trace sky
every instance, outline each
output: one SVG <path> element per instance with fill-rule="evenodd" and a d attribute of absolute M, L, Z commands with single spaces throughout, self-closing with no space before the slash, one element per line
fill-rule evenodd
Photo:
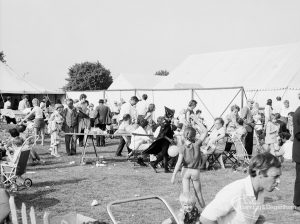
<path fill-rule="evenodd" d="M 0 51 L 4 51 L 8 65 L 27 79 L 53 91 L 65 85 L 69 67 L 76 63 L 87 61 L 94 62 L 98 61 L 111 71 L 114 78 L 121 73 L 133 73 L 141 75 L 151 75 L 162 69 L 171 71 L 189 55 L 210 52 L 244 48 L 276 45 L 300 41 L 300 0 L 147 0 L 21 0 L 0 0 Z"/>

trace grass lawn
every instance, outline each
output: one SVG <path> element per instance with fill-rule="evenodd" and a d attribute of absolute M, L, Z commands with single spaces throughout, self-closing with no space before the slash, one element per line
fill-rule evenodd
<path fill-rule="evenodd" d="M 123 157 L 114 158 L 114 153 L 116 149 L 118 141 L 115 139 L 108 139 L 106 147 L 98 148 L 98 151 L 107 163 L 106 167 L 97 167 L 93 164 L 81 166 L 79 165 L 81 148 L 77 149 L 77 155 L 68 157 L 65 153 L 64 144 L 59 151 L 64 155 L 60 158 L 55 158 L 50 156 L 47 146 L 44 147 L 38 146 L 39 153 L 46 163 L 41 165 L 33 166 L 28 166 L 28 173 L 23 176 L 33 179 L 33 185 L 30 189 L 18 192 L 16 198 L 17 209 L 20 209 L 22 201 L 26 204 L 28 208 L 33 205 L 40 220 L 42 218 L 44 211 L 49 211 L 54 215 L 61 215 L 75 211 L 79 213 L 102 221 L 111 222 L 106 209 L 107 203 L 120 199 L 133 198 L 139 196 L 154 195 L 158 195 L 166 199 L 176 211 L 179 207 L 178 197 L 181 189 L 181 185 L 180 181 L 173 185 L 170 182 L 171 174 L 164 174 L 162 168 L 157 175 L 148 167 L 135 167 Z M 163 205 L 152 200 L 148 201 L 131 203 L 120 206 L 115 206 L 114 213 L 121 223 L 159 223 L 169 216 L 166 209 L 162 209 Z M 225 170 L 207 171 L 203 172 L 201 178 L 204 197 L 206 203 L 210 202 L 218 191 L 224 186 L 233 181 L 246 176 L 247 175 L 239 172 L 234 172 L 230 169 Z M 294 179 L 295 174 L 294 165 L 290 161 L 283 164 L 283 174 L 281 180 L 280 190 L 267 194 L 265 200 L 267 205 L 274 206 L 284 205 L 288 206 L 292 206 Z M 277 209 L 273 207 L 271 209 L 267 209 L 264 213 L 268 221 L 275 223 L 300 223 L 300 214 L 295 213 L 290 209 Z M 94 199 L 98 200 L 99 205 L 92 208 L 91 203 Z M 89 146 L 89 153 L 92 157 L 92 148 Z M 45 144 L 49 146 L 49 139 L 47 139 Z M 71 163 L 75 160 L 75 164 Z"/>

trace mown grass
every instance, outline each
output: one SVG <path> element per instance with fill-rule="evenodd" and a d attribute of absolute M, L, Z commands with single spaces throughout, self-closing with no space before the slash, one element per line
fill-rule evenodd
<path fill-rule="evenodd" d="M 110 219 L 106 210 L 107 204 L 115 200 L 130 198 L 148 195 L 158 195 L 166 199 L 175 210 L 179 209 L 178 195 L 180 194 L 181 186 L 180 181 L 173 185 L 170 182 L 171 174 L 164 174 L 161 169 L 157 175 L 148 167 L 133 167 L 132 163 L 128 162 L 125 158 L 113 157 L 118 143 L 117 139 L 108 139 L 106 147 L 98 148 L 98 151 L 107 163 L 106 167 L 97 167 L 93 164 L 81 166 L 79 163 L 80 159 L 80 147 L 77 151 L 78 155 L 69 157 L 65 154 L 63 145 L 60 150 L 62 158 L 55 158 L 50 156 L 47 146 L 42 147 L 38 145 L 38 151 L 45 163 L 37 166 L 28 166 L 28 173 L 23 176 L 33 179 L 33 186 L 29 189 L 19 192 L 16 197 L 17 208 L 20 209 L 22 201 L 29 207 L 33 205 L 40 221 L 44 212 L 49 211 L 54 215 L 61 215 L 76 211 L 75 212 L 106 222 L 111 223 Z M 156 201 L 151 200 L 126 204 L 113 207 L 114 214 L 121 223 L 159 223 L 170 215 L 160 202 Z M 224 170 L 208 171 L 202 172 L 201 177 L 203 192 L 206 203 L 210 202 L 218 191 L 224 186 L 235 180 L 245 177 L 247 175 L 239 172 L 234 172 L 230 169 Z M 293 162 L 285 162 L 283 166 L 283 171 L 281 181 L 280 190 L 267 194 L 265 200 L 268 206 L 276 206 L 281 205 L 292 206 L 295 171 Z M 264 213 L 268 221 L 275 223 L 300 223 L 300 215 L 289 209 L 282 209 L 268 208 Z M 99 205 L 92 208 L 91 203 L 94 199 L 98 200 Z M 90 146 L 88 155 L 93 156 L 92 149 Z M 70 164 L 73 160 L 76 164 Z M 50 143 L 47 139 L 46 145 Z"/>

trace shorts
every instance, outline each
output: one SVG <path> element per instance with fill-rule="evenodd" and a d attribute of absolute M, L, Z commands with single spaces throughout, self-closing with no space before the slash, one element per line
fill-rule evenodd
<path fill-rule="evenodd" d="M 193 181 L 200 181 L 200 169 L 194 169 L 183 167 L 182 172 L 182 178 L 189 179 L 191 179 Z"/>
<path fill-rule="evenodd" d="M 35 119 L 34 122 L 34 128 L 37 128 L 39 130 L 43 129 L 45 126 L 45 122 L 43 118 L 37 118 L 39 119 Z"/>

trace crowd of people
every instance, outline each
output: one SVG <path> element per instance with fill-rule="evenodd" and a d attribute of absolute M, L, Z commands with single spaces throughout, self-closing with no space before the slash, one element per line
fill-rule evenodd
<path fill-rule="evenodd" d="M 86 94 L 81 94 L 78 100 L 66 99 L 65 104 L 59 102 L 55 104 L 53 113 L 47 113 L 47 102 L 40 102 L 35 97 L 32 101 L 33 108 L 29 107 L 27 95 L 19 104 L 19 109 L 23 111 L 30 108 L 27 115 L 20 121 L 5 120 L 9 123 L 18 123 L 17 127 L 10 131 L 12 139 L 10 143 L 18 148 L 22 144 L 20 134 L 25 132 L 29 127 L 28 121 L 32 120 L 33 136 L 41 136 L 41 142 L 43 146 L 45 132 L 51 135 L 50 151 L 52 156 L 59 157 L 60 146 L 59 135 L 64 136 L 67 155 L 71 156 L 76 154 L 77 140 L 80 148 L 84 146 L 84 133 L 92 129 L 99 129 L 104 134 L 121 134 L 115 156 L 120 157 L 125 146 L 128 152 L 128 158 L 137 155 L 139 164 L 147 167 L 146 160 L 150 160 L 149 165 L 156 173 L 160 165 L 167 174 L 173 169 L 171 181 L 174 184 L 177 173 L 181 170 L 182 186 L 182 192 L 180 199 L 182 206 L 179 217 L 182 223 L 215 223 L 228 223 L 228 220 L 261 220 L 260 211 L 248 211 L 243 215 L 237 212 L 235 205 L 229 203 L 237 194 L 248 200 L 237 201 L 238 205 L 255 200 L 258 206 L 264 202 L 261 194 L 265 191 L 273 191 L 278 186 L 281 173 L 280 167 L 284 159 L 291 160 L 294 141 L 300 141 L 299 133 L 299 126 L 295 128 L 294 119 L 299 122 L 299 114 L 296 119 L 295 112 L 290 109 L 289 100 L 281 102 L 281 98 L 277 97 L 274 106 L 269 98 L 264 108 L 260 108 L 258 104 L 249 98 L 246 106 L 241 108 L 232 104 L 230 113 L 223 118 L 215 118 L 213 129 L 206 126 L 201 110 L 196 110 L 197 100 L 191 100 L 186 107 L 175 117 L 175 110 L 165 107 L 165 115 L 154 119 L 155 104 L 147 102 L 148 96 L 144 93 L 140 101 L 136 96 L 132 96 L 128 102 L 114 102 L 113 106 L 108 106 L 106 99 L 101 99 L 96 107 L 88 102 Z M 249 165 L 249 177 L 239 180 L 227 186 L 221 190 L 207 207 L 202 194 L 200 171 L 207 169 L 209 156 L 213 154 L 217 156 L 221 168 L 226 169 L 222 155 L 226 148 L 235 149 L 237 154 L 244 153 L 252 159 Z M 300 212 L 299 191 L 299 161 L 294 159 L 297 163 L 297 178 L 295 186 L 295 209 Z M 105 136 L 97 135 L 97 146 L 105 146 Z M 37 152 L 33 150 L 31 156 L 34 161 L 40 160 Z M 203 210 L 201 217 L 195 205 L 196 199 Z M 241 149 L 234 144 L 234 138 L 238 138 L 242 145 Z M 163 223 L 174 223 L 173 219 L 168 219 Z M 81 133 L 74 140 L 72 133 Z M 8 99 L 5 104 L 6 109 L 10 108 Z M 194 190 L 196 198 L 193 197 L 190 184 Z M 7 160 L 4 152 L 2 159 Z M 254 140 L 256 145 L 255 150 L 253 146 Z M 173 153 L 169 150 L 175 145 L 172 149 Z"/>

